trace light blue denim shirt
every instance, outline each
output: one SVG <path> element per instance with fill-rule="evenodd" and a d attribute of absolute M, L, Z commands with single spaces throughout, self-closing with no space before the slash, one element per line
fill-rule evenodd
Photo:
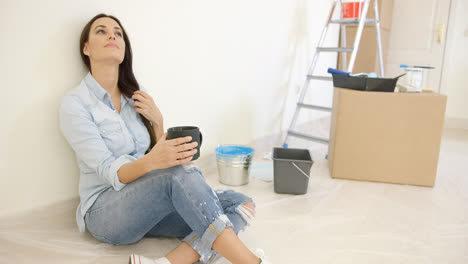
<path fill-rule="evenodd" d="M 123 95 L 121 97 L 121 114 L 115 110 L 110 96 L 89 72 L 78 86 L 66 94 L 62 100 L 59 112 L 60 128 L 64 136 L 75 152 L 78 166 L 80 170 L 80 178 L 79 187 L 80 203 L 76 212 L 76 219 L 80 232 L 85 232 L 84 215 L 102 192 L 109 188 L 114 188 L 117 192 L 126 186 L 121 182 L 118 177 L 117 172 L 122 165 L 135 161 L 144 155 L 150 146 L 150 136 L 140 117 L 133 106 L 133 100 Z"/>

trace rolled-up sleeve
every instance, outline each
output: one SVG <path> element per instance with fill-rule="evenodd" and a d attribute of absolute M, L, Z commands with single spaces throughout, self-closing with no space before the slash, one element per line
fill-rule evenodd
<path fill-rule="evenodd" d="M 136 161 L 135 157 L 128 155 L 123 155 L 119 157 L 115 157 L 109 149 L 100 135 L 99 130 L 90 113 L 85 108 L 78 97 L 72 96 L 65 96 L 62 101 L 59 112 L 60 129 L 64 136 L 75 152 L 77 159 L 81 160 L 88 169 L 93 171 L 102 179 L 117 191 L 121 190 L 126 184 L 120 182 L 118 175 L 118 171 L 122 165 Z"/>

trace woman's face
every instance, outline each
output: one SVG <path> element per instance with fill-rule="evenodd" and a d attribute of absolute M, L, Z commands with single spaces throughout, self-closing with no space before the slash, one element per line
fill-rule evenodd
<path fill-rule="evenodd" d="M 93 61 L 98 62 L 98 61 L 102 62 L 106 61 L 120 64 L 123 60 L 125 55 L 125 42 L 123 38 L 123 32 L 118 23 L 113 19 L 106 17 L 102 17 L 93 22 L 90 29 L 88 40 L 84 45 L 83 49 L 83 53 L 89 57 L 91 65 Z"/>

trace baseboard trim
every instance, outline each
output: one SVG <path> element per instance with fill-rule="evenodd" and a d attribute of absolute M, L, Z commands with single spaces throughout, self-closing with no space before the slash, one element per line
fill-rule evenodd
<path fill-rule="evenodd" d="M 69 210 L 76 211 L 76 207 L 79 203 L 80 199 L 77 195 L 76 197 L 67 198 L 55 201 L 40 205 L 35 205 L 34 207 L 21 209 L 14 211 L 0 212 L 0 221 L 4 221 L 8 222 L 8 220 L 12 221 L 19 218 L 29 217 L 38 213 L 52 209 L 60 208 L 62 210 Z"/>
<path fill-rule="evenodd" d="M 445 123 L 445 128 L 449 128 L 464 129 L 468 129 L 468 119 L 458 118 L 446 118 Z"/>

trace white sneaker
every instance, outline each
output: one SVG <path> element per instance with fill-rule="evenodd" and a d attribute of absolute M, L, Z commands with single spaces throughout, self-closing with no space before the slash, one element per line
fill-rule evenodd
<path fill-rule="evenodd" d="M 134 254 L 132 254 L 130 255 L 129 264 L 171 264 L 167 258 L 163 257 L 164 258 L 154 259 L 146 258 L 146 257 Z"/>
<path fill-rule="evenodd" d="M 253 250 L 253 252 L 255 255 L 261 259 L 261 264 L 272 264 L 272 263 L 265 259 L 265 254 L 263 250 L 259 248 L 257 248 Z"/>

